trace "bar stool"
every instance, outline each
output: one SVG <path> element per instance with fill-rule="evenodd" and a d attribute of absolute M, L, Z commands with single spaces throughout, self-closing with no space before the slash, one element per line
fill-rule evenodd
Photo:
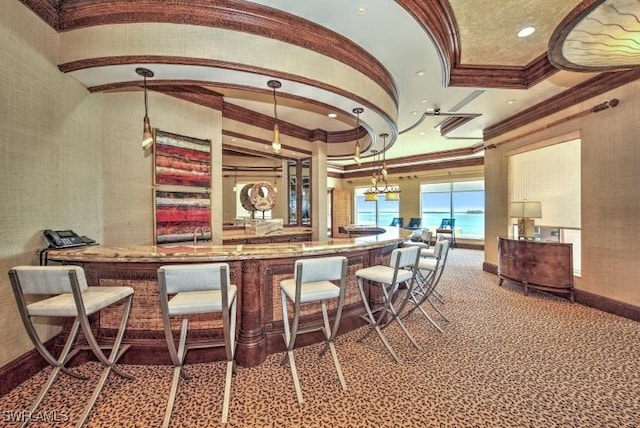
<path fill-rule="evenodd" d="M 426 229 L 422 229 L 418 235 L 415 231 L 410 238 L 403 242 L 403 247 L 410 246 L 416 246 L 421 248 L 421 250 L 428 250 L 431 246 L 431 242 L 433 234 L 432 231 Z M 415 240 L 414 236 L 419 236 L 419 240 Z"/>
<path fill-rule="evenodd" d="M 403 309 L 413 288 L 420 255 L 420 248 L 415 246 L 392 250 L 389 266 L 377 265 L 361 269 L 356 272 L 357 283 L 366 312 L 362 317 L 370 324 L 370 329 L 358 341 L 364 340 L 372 331 L 376 332 L 395 360 L 400 363 L 400 359 L 381 331 L 385 329 L 395 321 L 402 329 L 413 345 L 421 351 L 421 348 L 409 332 L 399 316 Z M 364 288 L 364 280 L 377 284 L 380 288 L 383 299 L 383 305 L 375 310 L 371 309 Z M 398 309 L 393 306 L 401 283 L 407 283 L 407 294 Z M 373 314 L 378 313 L 377 319 Z"/>
<path fill-rule="evenodd" d="M 53 368 L 46 382 L 28 411 L 29 415 L 33 414 L 49 390 L 60 371 L 77 379 L 88 380 L 88 378 L 78 374 L 66 367 L 69 360 L 80 351 L 90 349 L 104 367 L 97 383 L 77 423 L 77 427 L 82 426 L 92 409 L 111 371 L 124 378 L 134 379 L 114 365 L 130 345 L 121 345 L 125 331 L 134 291 L 131 287 L 123 286 L 87 286 L 84 270 L 78 266 L 15 266 L 8 272 L 14 294 L 23 323 L 32 342 L 39 353 Z M 39 336 L 33 323 L 32 317 L 69 317 L 74 319 L 68 338 L 58 359 L 47 350 Z M 117 334 L 111 346 L 99 345 L 92 331 L 88 317 L 107 307 L 123 301 L 123 309 Z M 74 346 L 76 337 L 81 328 L 87 345 Z M 27 297 L 47 295 L 46 298 L 27 303 Z M 28 417 L 21 426 L 26 426 L 29 422 Z M 110 349 L 109 355 L 104 355 L 106 349 Z"/>
<path fill-rule="evenodd" d="M 205 264 L 177 265 L 161 266 L 158 270 L 158 279 L 160 287 L 159 296 L 166 341 L 174 368 L 174 373 L 162 427 L 169 427 L 180 377 L 189 379 L 190 377 L 184 366 L 186 354 L 191 348 L 187 343 L 189 315 L 200 314 L 221 313 L 222 319 L 224 341 L 213 341 L 208 343 L 198 344 L 197 348 L 225 347 L 227 363 L 221 423 L 226 423 L 228 419 L 232 374 L 235 369 L 236 325 L 236 301 L 237 289 L 236 285 L 230 284 L 229 265 L 225 263 L 209 263 Z M 171 317 L 181 317 L 181 327 L 177 349 L 171 327 Z M 170 300 L 168 295 L 174 295 Z"/>
<path fill-rule="evenodd" d="M 438 276 L 434 285 L 434 289 L 432 294 L 440 303 L 444 304 L 444 300 L 442 296 L 435 287 L 439 282 L 444 270 L 448 257 L 449 251 L 453 245 L 453 241 L 442 238 L 437 242 L 445 240 L 449 241 L 445 247 L 443 248 L 442 259 L 439 266 Z M 428 249 L 421 249 L 421 257 L 426 258 L 427 260 L 435 258 L 434 253 L 436 247 Z M 423 262 L 423 270 L 434 270 L 432 265 L 434 264 L 433 260 Z"/>
<path fill-rule="evenodd" d="M 342 256 L 309 259 L 302 259 L 295 262 L 294 278 L 285 280 L 280 283 L 284 330 L 284 339 L 287 350 L 283 362 L 288 359 L 294 383 L 295 390 L 298 403 L 303 404 L 303 398 L 293 352 L 297 335 L 320 330 L 324 333 L 325 345 L 320 353 L 321 357 L 329 348 L 342 389 L 347 390 L 346 385 L 337 356 L 334 344 L 334 340 L 338 330 L 344 304 L 347 270 L 347 258 Z M 323 325 L 300 328 L 300 319 L 301 305 L 313 302 L 321 302 Z M 337 299 L 336 313 L 333 328 L 330 327 L 327 306 L 327 300 Z M 292 301 L 294 313 L 291 328 L 288 313 L 288 301 Z M 335 285 L 332 281 L 339 280 L 339 285 Z"/>
<path fill-rule="evenodd" d="M 428 320 L 438 331 L 443 332 L 443 330 L 429 315 L 422 306 L 425 302 L 429 303 L 444 320 L 449 321 L 433 303 L 430 298 L 435 295 L 435 289 L 440 279 L 445 264 L 450 242 L 449 240 L 440 240 L 434 245 L 434 257 L 421 257 L 418 263 L 418 269 L 416 273 L 416 284 L 408 295 L 409 299 L 415 306 L 410 309 L 402 316 L 405 318 L 418 308 Z"/>

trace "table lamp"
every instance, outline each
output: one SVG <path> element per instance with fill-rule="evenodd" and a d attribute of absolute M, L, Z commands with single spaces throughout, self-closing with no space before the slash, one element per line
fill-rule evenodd
<path fill-rule="evenodd" d="M 528 201 L 516 201 L 511 203 L 510 218 L 518 218 L 518 235 L 520 239 L 525 239 L 530 240 L 534 239 L 535 229 L 534 221 L 533 219 L 542 217 L 541 210 L 541 202 L 537 201 Z"/>

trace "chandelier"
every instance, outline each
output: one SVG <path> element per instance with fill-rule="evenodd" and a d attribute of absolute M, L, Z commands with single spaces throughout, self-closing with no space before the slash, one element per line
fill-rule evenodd
<path fill-rule="evenodd" d="M 378 168 L 378 161 L 376 157 L 380 155 L 374 151 L 373 171 L 371 181 L 372 186 L 364 192 L 364 197 L 365 201 L 376 201 L 379 194 L 384 194 L 387 201 L 395 201 L 399 200 L 400 194 L 400 190 L 398 186 L 390 186 L 387 181 L 387 177 L 388 173 L 386 165 L 386 139 L 389 135 L 385 133 L 379 135 L 383 140 L 383 148 L 381 162 Z"/>

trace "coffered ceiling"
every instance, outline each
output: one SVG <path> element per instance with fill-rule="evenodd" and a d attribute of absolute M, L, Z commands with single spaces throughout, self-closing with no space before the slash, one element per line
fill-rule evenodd
<path fill-rule="evenodd" d="M 422 0 L 334 0 L 312 1 L 288 0 L 193 0 L 189 2 L 164 0 L 21 0 L 59 35 L 59 67 L 96 94 L 142 89 L 142 79 L 134 70 L 144 66 L 155 73 L 146 83 L 150 91 L 223 111 L 223 143 L 227 149 L 273 155 L 270 143 L 274 121 L 273 93 L 266 82 L 275 78 L 283 84 L 275 93 L 283 148 L 280 157 L 307 158 L 318 141 L 326 141 L 331 166 L 356 174 L 383 148 L 396 165 L 482 157 L 484 132 L 507 129 L 509 120 L 526 112 L 531 119 L 542 115 L 537 107 L 542 101 L 563 95 L 579 84 L 598 77 L 594 72 L 561 71 L 548 60 L 548 45 L 570 17 L 587 8 L 610 7 L 601 0 Z M 352 157 L 357 139 L 363 148 L 363 166 L 354 165 Z M 527 25 L 537 30 L 527 38 L 517 38 L 516 33 Z M 364 108 L 360 118 L 362 133 L 356 133 L 355 107 Z M 390 134 L 385 145 L 380 133 Z M 590 38 L 584 33 L 572 37 Z M 149 108 L 153 126 L 153 106 Z"/>

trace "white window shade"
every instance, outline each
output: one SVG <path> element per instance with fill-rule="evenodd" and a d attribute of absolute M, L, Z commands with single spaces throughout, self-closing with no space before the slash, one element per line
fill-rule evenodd
<path fill-rule="evenodd" d="M 580 165 L 580 139 L 573 140 L 511 155 L 509 159 L 509 188 L 510 202 L 533 201 L 539 201 L 541 208 L 541 218 L 535 221 L 537 225 L 570 228 L 581 228 Z"/>

